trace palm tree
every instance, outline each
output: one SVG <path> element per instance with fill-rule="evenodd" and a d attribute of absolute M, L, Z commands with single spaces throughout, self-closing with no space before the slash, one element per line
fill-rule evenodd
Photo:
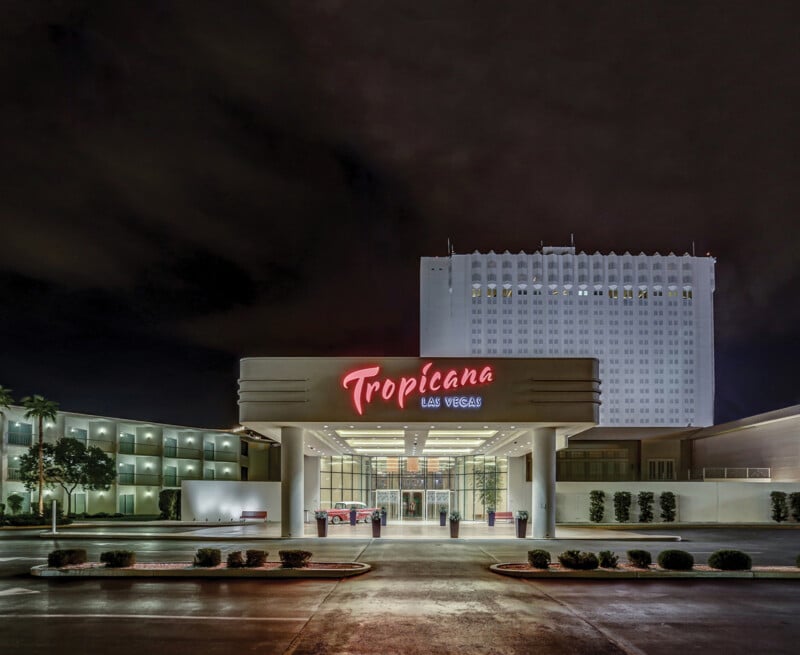
<path fill-rule="evenodd" d="M 25 418 L 38 418 L 38 457 L 39 479 L 38 491 L 39 495 L 38 502 L 38 510 L 40 516 L 44 514 L 44 505 L 43 492 L 44 480 L 43 425 L 44 420 L 56 421 L 58 407 L 58 403 L 47 400 L 43 397 L 36 395 L 23 398 L 21 402 L 26 409 Z"/>

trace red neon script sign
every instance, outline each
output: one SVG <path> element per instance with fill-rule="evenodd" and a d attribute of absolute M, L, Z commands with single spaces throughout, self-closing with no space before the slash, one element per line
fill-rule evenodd
<path fill-rule="evenodd" d="M 365 406 L 377 398 L 387 402 L 395 401 L 401 409 L 405 409 L 407 399 L 415 393 L 419 394 L 434 393 L 484 385 L 494 382 L 494 372 L 491 366 L 487 365 L 481 368 L 464 367 L 460 369 L 438 370 L 433 368 L 433 361 L 424 364 L 418 376 L 402 377 L 398 380 L 379 376 L 381 369 L 378 365 L 357 369 L 347 373 L 342 380 L 343 389 L 351 390 L 353 406 L 359 415 L 363 415 Z"/>

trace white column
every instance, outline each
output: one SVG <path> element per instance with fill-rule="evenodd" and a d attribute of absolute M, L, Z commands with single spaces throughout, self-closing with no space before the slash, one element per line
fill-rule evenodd
<path fill-rule="evenodd" d="M 304 436 L 302 428 L 288 427 L 281 427 L 281 537 L 302 537 L 304 533 Z"/>
<path fill-rule="evenodd" d="M 533 431 L 532 452 L 532 537 L 538 539 L 555 539 L 556 479 L 556 432 L 554 428 L 542 428 Z"/>

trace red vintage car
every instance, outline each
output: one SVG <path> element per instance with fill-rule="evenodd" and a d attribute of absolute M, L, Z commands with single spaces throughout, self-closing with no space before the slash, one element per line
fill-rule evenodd
<path fill-rule="evenodd" d="M 368 508 L 365 503 L 354 501 L 343 501 L 335 503 L 333 508 L 326 510 L 328 514 L 328 522 L 335 524 L 350 522 L 350 509 L 356 509 L 356 522 L 366 522 L 371 520 L 373 512 L 379 508 Z"/>

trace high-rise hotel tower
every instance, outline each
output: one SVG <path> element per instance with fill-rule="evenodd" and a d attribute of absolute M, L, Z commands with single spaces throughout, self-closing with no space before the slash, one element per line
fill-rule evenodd
<path fill-rule="evenodd" d="M 600 426 L 659 427 L 713 425 L 714 353 L 713 324 L 714 260 L 711 256 L 623 254 L 576 253 L 574 247 L 546 247 L 534 253 L 479 253 L 421 258 L 420 350 L 422 356 L 521 357 L 596 357 L 600 363 L 601 392 Z"/>

